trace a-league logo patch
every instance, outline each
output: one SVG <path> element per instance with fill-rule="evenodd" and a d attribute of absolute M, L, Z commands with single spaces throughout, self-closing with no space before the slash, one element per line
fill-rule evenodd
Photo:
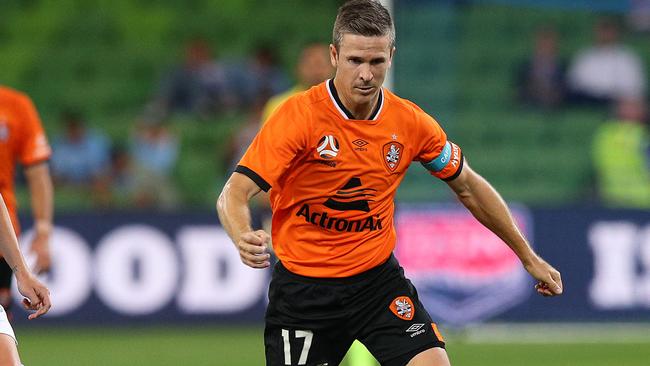
<path fill-rule="evenodd" d="M 398 142 L 394 141 L 388 143 L 384 145 L 382 150 L 383 156 L 383 160 L 387 168 L 391 173 L 395 171 L 400 163 L 403 150 L 403 145 Z"/>
<path fill-rule="evenodd" d="M 394 299 L 391 303 L 389 307 L 393 314 L 399 318 L 403 320 L 412 320 L 415 312 L 413 305 L 413 303 L 409 297 L 405 296 L 401 296 Z"/>
<path fill-rule="evenodd" d="M 338 155 L 339 151 L 339 143 L 337 139 L 332 135 L 325 135 L 319 140 L 317 150 L 318 156 L 323 159 L 332 159 Z"/>

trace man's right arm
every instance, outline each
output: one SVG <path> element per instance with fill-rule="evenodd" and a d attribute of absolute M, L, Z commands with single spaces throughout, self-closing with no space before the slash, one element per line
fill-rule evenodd
<path fill-rule="evenodd" d="M 260 187 L 251 179 L 246 175 L 235 172 L 226 183 L 217 201 L 217 209 L 219 218 L 221 223 L 239 251 L 240 257 L 243 263 L 253 268 L 266 268 L 270 266 L 270 256 L 267 252 L 267 247 L 270 237 L 265 231 L 261 230 L 253 231 L 251 224 L 251 218 L 250 209 L 248 203 L 251 198 L 261 191 Z"/>

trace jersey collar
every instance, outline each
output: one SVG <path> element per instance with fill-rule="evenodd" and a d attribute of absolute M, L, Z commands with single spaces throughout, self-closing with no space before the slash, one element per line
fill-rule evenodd
<path fill-rule="evenodd" d="M 329 79 L 326 83 L 327 90 L 332 101 L 335 107 L 345 120 L 353 120 L 355 119 L 353 115 L 343 104 L 340 99 L 337 91 L 335 87 L 333 79 Z M 380 92 L 378 97 L 378 101 L 374 110 L 368 119 L 369 120 L 376 121 L 383 107 L 384 100 L 383 89 L 384 88 L 380 88 Z"/>

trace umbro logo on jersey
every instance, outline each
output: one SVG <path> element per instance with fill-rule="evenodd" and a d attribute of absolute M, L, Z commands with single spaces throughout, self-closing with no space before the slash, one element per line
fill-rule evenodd
<path fill-rule="evenodd" d="M 363 147 L 369 144 L 368 143 L 368 142 L 362 139 L 359 139 L 355 140 L 351 143 L 358 147 Z"/>
<path fill-rule="evenodd" d="M 352 140 L 352 144 L 355 145 L 354 151 L 366 151 L 368 150 L 365 146 L 369 144 L 368 142 L 362 139 L 357 139 L 353 141 Z"/>
<path fill-rule="evenodd" d="M 320 158 L 327 159 L 331 159 L 337 156 L 339 151 L 339 143 L 337 139 L 332 135 L 326 135 L 321 138 L 318 143 L 317 151 Z"/>
<path fill-rule="evenodd" d="M 354 150 L 357 151 L 368 151 L 368 148 L 364 147 L 369 144 L 368 142 L 362 139 L 357 139 L 351 142 L 353 143 L 351 144 L 355 145 Z"/>
<path fill-rule="evenodd" d="M 362 183 L 359 177 L 353 177 L 339 190 L 337 191 L 335 195 L 327 199 L 324 205 L 329 208 L 340 211 L 358 210 L 359 211 L 369 212 L 370 210 L 368 203 L 373 200 L 367 198 L 374 198 L 376 190 L 371 188 L 361 188 Z"/>

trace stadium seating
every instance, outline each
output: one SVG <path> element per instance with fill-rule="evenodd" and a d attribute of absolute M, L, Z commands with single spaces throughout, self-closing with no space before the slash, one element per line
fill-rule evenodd
<path fill-rule="evenodd" d="M 597 124 L 605 119 L 607 111 L 573 108 L 551 112 L 529 110 L 515 105 L 513 89 L 513 69 L 530 50 L 532 35 L 538 25 L 553 24 L 561 33 L 562 53 L 568 57 L 589 42 L 594 15 L 584 11 L 560 11 L 489 5 L 458 5 L 410 0 L 394 4 L 398 35 L 398 51 L 395 62 L 395 89 L 400 95 L 413 100 L 436 117 L 463 148 L 473 167 L 488 178 L 507 199 L 540 205 L 576 202 L 590 198 L 593 189 L 589 148 L 590 136 Z M 280 3 L 268 1 L 229 2 L 227 6 L 207 0 L 151 2 L 114 1 L 100 6 L 68 0 L 53 2 L 35 0 L 28 2 L 5 2 L 0 7 L 5 19 L 0 25 L 1 82 L 26 91 L 35 99 L 50 135 L 58 133 L 58 113 L 68 105 L 80 109 L 92 125 L 102 128 L 119 144 L 125 143 L 134 120 L 156 88 L 159 77 L 179 58 L 184 41 L 194 35 L 204 36 L 216 47 L 220 55 L 243 56 L 262 40 L 273 40 L 288 70 L 293 65 L 298 45 L 309 40 L 328 40 L 336 2 L 297 2 L 289 12 Z M 228 115 L 213 121 L 200 121 L 177 118 L 170 121 L 181 139 L 181 157 L 174 176 L 186 207 L 212 207 L 215 194 L 224 180 L 223 154 L 226 142 L 245 115 Z M 432 188 L 430 179 L 417 168 L 407 176 L 398 198 L 407 201 L 435 200 L 444 201 L 452 198 L 445 189 Z M 61 193 L 57 198 L 58 207 L 85 208 L 88 200 L 80 195 Z M 649 53 L 640 37 L 630 37 L 630 41 L 647 61 Z M 304 8 L 301 17 L 293 17 L 297 7 Z M 275 21 L 257 22 L 250 20 L 263 18 Z"/>

